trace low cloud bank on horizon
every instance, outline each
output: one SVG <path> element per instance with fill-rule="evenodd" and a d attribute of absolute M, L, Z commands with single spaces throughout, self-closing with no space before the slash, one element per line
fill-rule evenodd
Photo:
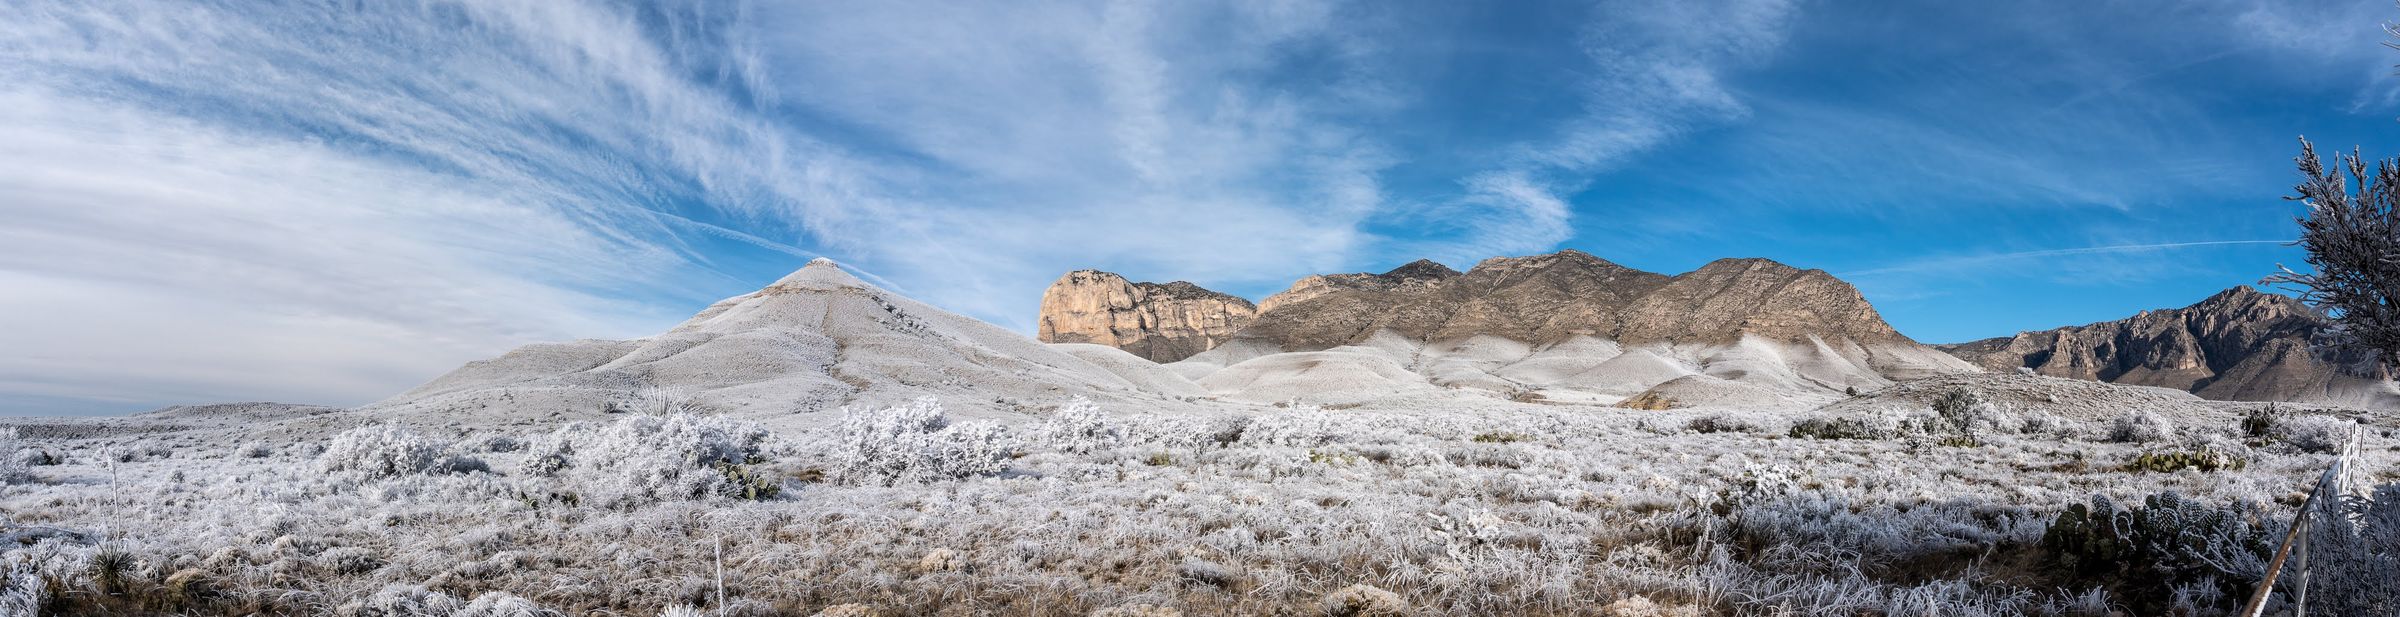
<path fill-rule="evenodd" d="M 2400 11 L 2373 3 L 2206 1 L 2143 7 L 2068 2 L 1890 9 L 1769 0 L 1674 3 L 1098 2 L 207 2 L 29 0 L 0 8 L 0 303 L 0 414 L 118 413 L 177 403 L 267 400 L 353 405 L 391 395 L 458 365 L 532 341 L 651 335 L 715 299 L 748 291 L 822 254 L 928 303 L 1026 331 L 1042 288 L 1061 271 L 1095 266 L 1147 280 L 1183 279 L 1258 298 L 1307 273 L 1383 269 L 1424 256 L 1462 267 L 1482 258 L 1576 248 L 1638 268 L 1677 273 L 1718 257 L 1757 256 L 1847 273 L 1904 333 L 1938 342 L 2095 320 L 2192 300 L 2299 260 L 2288 247 L 2244 241 L 2291 236 L 2288 162 L 2298 133 L 2331 145 L 2393 143 L 2399 98 L 2380 26 Z"/>

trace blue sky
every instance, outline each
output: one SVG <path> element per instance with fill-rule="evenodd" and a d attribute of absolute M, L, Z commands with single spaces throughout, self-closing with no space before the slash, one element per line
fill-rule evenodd
<path fill-rule="evenodd" d="M 1482 258 L 1577 248 L 1637 268 L 1676 274 L 1720 257 L 1768 257 L 1854 281 L 1900 331 L 1927 342 L 1949 342 L 2100 320 L 2191 302 L 2298 261 L 2287 203 L 2296 136 L 2389 156 L 2400 130 L 2400 90 L 2382 24 L 2400 19 L 2390 3 L 2220 0 L 2177 2 L 1854 3 L 1727 0 L 1687 2 L 597 2 L 23 2 L 0 3 L 0 287 L 0 414 L 119 413 L 181 402 L 269 400 L 358 405 L 400 391 L 462 363 L 532 341 L 645 336 L 717 299 L 751 290 L 820 254 L 843 261 L 914 298 L 1028 332 L 1042 287 L 1064 270 L 1091 267 L 1262 297 L 1309 273 L 1382 270 L 1424 256 L 1463 268 Z"/>

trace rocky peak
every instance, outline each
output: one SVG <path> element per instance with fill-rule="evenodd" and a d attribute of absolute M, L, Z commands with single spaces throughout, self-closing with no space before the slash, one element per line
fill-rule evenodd
<path fill-rule="evenodd" d="M 1443 264 L 1427 259 L 1419 259 L 1376 276 L 1384 279 L 1397 281 L 1416 280 L 1434 281 L 1459 276 L 1459 272 Z"/>
<path fill-rule="evenodd" d="M 1988 369 L 2006 371 L 2024 368 L 2041 375 L 2188 390 L 2212 399 L 2309 401 L 2352 386 L 2361 379 L 2339 374 L 2337 368 L 2306 352 L 2309 340 L 2328 325 L 2321 317 L 2296 299 L 2241 286 L 2218 293 L 2184 308 L 2144 310 L 2129 318 L 1942 346 L 1944 350 Z"/>
<path fill-rule="evenodd" d="M 1380 274 L 1358 273 L 1315 275 L 1302 278 L 1284 291 L 1267 297 L 1258 304 L 1258 310 L 1262 314 L 1282 306 L 1342 291 L 1364 290 L 1379 292 L 1401 290 L 1426 290 L 1444 281 L 1460 276 L 1458 272 L 1440 263 L 1425 259 L 1420 259 Z"/>
<path fill-rule="evenodd" d="M 1565 263 L 1584 265 L 1610 263 L 1605 260 L 1581 251 L 1572 249 L 1564 249 L 1552 253 L 1513 257 L 1495 257 L 1484 259 L 1471 268 L 1470 271 L 1488 271 L 1502 269 L 1545 267 Z"/>
<path fill-rule="evenodd" d="M 765 291 L 771 291 L 777 288 L 826 289 L 845 287 L 865 288 L 870 286 L 844 270 L 836 261 L 826 258 L 820 257 L 811 260 L 801 268 L 771 284 Z"/>
<path fill-rule="evenodd" d="M 1746 335 L 1796 342 L 1812 337 L 1870 342 L 1905 341 L 1853 286 L 1819 269 L 1804 270 L 1764 258 L 1732 258 L 1715 260 L 1691 272 L 1680 275 L 1626 309 L 1621 337 L 1628 342 L 1665 341 L 1727 341 Z"/>
<path fill-rule="evenodd" d="M 1249 301 L 1183 281 L 1166 283 L 1132 282 L 1119 275 L 1095 270 L 1080 270 L 1066 273 L 1045 291 L 1039 318 L 1039 340 L 1049 343 L 1091 343 L 1116 347 L 1157 362 L 1171 362 L 1204 351 L 1223 341 L 1254 319 L 1258 309 Z"/>

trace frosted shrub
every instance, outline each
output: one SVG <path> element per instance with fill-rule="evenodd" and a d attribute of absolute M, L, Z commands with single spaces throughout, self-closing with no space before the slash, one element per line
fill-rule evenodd
<path fill-rule="evenodd" d="M 1962 426 L 1962 432 L 1967 435 L 1994 434 L 2018 434 L 2025 433 L 2032 429 L 2039 429 L 2046 425 L 2047 421 L 2031 421 L 2010 413 L 1991 403 L 1983 403 L 1964 416 L 1969 423 Z"/>
<path fill-rule="evenodd" d="M 1794 424 L 1788 431 L 1788 436 L 1795 438 L 1830 439 L 1887 439 L 1900 435 L 1897 424 L 1882 416 L 1828 416 L 1810 418 Z"/>
<path fill-rule="evenodd" d="M 390 584 L 363 600 L 352 601 L 337 608 L 335 613 L 346 617 L 417 617 L 450 616 L 465 608 L 465 603 L 452 596 L 420 586 L 412 585 Z"/>
<path fill-rule="evenodd" d="M 1275 446 L 1288 447 L 1312 447 L 1325 444 L 1333 440 L 1333 429 L 1328 414 L 1315 408 L 1303 407 L 1289 412 L 1265 414 L 1253 418 L 1241 432 L 1238 441 L 1242 444 L 1257 447 Z"/>
<path fill-rule="evenodd" d="M 1940 395 L 1931 405 L 1933 411 L 1958 431 L 1970 433 L 1985 427 L 1980 426 L 1997 413 L 1997 409 L 1985 401 L 1974 392 L 1965 388 L 1953 388 Z"/>
<path fill-rule="evenodd" d="M 1237 440 L 1248 420 L 1241 417 L 1203 417 L 1170 416 L 1146 418 L 1141 422 L 1124 425 L 1127 440 L 1144 444 L 1171 447 L 1193 447 L 1229 444 Z"/>
<path fill-rule="evenodd" d="M 2346 615 L 2400 615 L 2400 573 L 2400 483 L 2380 485 L 2365 495 L 2328 503 L 2324 511 L 2338 516 L 2320 516 L 2311 524 L 2311 589 L 2309 597 L 2309 614 Z"/>
<path fill-rule="evenodd" d="M 524 446 L 523 442 L 513 437 L 506 435 L 489 435 L 461 445 L 470 452 L 489 453 L 506 453 L 520 451 Z"/>
<path fill-rule="evenodd" d="M 14 428 L 0 428 L 0 485 L 22 482 L 30 478 L 30 472 L 23 458 L 18 455 L 20 451 L 25 449 L 25 445 L 19 438 L 19 431 Z"/>
<path fill-rule="evenodd" d="M 351 429 L 335 436 L 317 460 L 323 472 L 347 475 L 366 480 L 390 478 L 406 475 L 450 473 L 484 468 L 482 461 L 446 453 L 450 443 L 425 437 L 400 427 L 388 425 L 371 425 Z"/>
<path fill-rule="evenodd" d="M 480 594 L 464 608 L 455 613 L 450 617 L 561 617 L 562 613 L 543 608 L 531 601 L 506 592 L 493 591 Z"/>
<path fill-rule="evenodd" d="M 105 458 L 122 463 L 139 462 L 166 459 L 172 457 L 175 451 L 173 447 L 163 444 L 146 441 L 107 449 Z"/>
<path fill-rule="evenodd" d="M 689 467 L 703 467 L 722 462 L 741 463 L 756 455 L 769 436 L 768 432 L 755 424 L 718 417 L 678 414 L 674 415 L 629 417 L 603 427 L 590 438 L 577 440 L 575 466 L 609 469 L 650 460 L 663 460 Z"/>
<path fill-rule="evenodd" d="M 2016 432 L 2021 434 L 2063 437 L 2076 433 L 2078 429 L 2075 422 L 2051 413 L 2029 413 L 2019 418 Z"/>
<path fill-rule="evenodd" d="M 1321 602 L 1320 608 L 1325 614 L 1337 617 L 1395 617 L 1410 614 L 1410 607 L 1400 596 L 1390 591 L 1363 584 L 1355 584 L 1328 594 Z"/>
<path fill-rule="evenodd" d="M 1892 439 L 1933 435 L 1969 435 L 1976 427 L 1992 428 L 1992 422 L 2001 416 L 1987 404 L 1977 403 L 1976 407 L 1950 416 L 1923 409 L 1912 411 L 1889 409 L 1863 413 L 1811 417 L 1794 424 L 1787 432 L 1789 437 L 1821 439 Z"/>
<path fill-rule="evenodd" d="M 585 495 L 602 504 L 617 507 L 672 500 L 698 499 L 714 495 L 733 496 L 746 487 L 735 486 L 733 468 L 761 462 L 758 455 L 770 434 L 758 425 L 719 417 L 677 414 L 664 416 L 632 415 L 594 430 L 587 425 L 566 428 L 530 447 L 522 469 L 537 475 L 556 475 L 567 479 Z"/>
<path fill-rule="evenodd" d="M 369 572 L 382 567 L 385 562 L 381 556 L 369 549 L 357 547 L 336 547 L 319 552 L 314 558 L 321 567 L 338 573 L 353 574 Z"/>
<path fill-rule="evenodd" d="M 1746 559 L 1751 565 L 1784 571 L 1833 572 L 1857 567 L 1873 570 L 1901 562 L 1932 566 L 1932 559 L 1979 547 L 2027 544 L 2038 541 L 2048 517 L 2014 508 L 1994 508 L 1964 503 L 1927 503 L 1904 508 L 1855 500 L 1843 495 L 1801 490 L 1797 485 L 1787 484 L 1732 501 L 1731 531 L 1738 546 L 1757 547 L 1759 551 Z"/>
<path fill-rule="evenodd" d="M 1177 573 L 1185 580 L 1193 583 L 1229 589 L 1241 580 L 1241 574 L 1229 566 L 1199 558 L 1186 558 L 1177 568 Z"/>
<path fill-rule="evenodd" d="M 37 615 L 44 602 L 46 588 L 38 570 L 30 564 L 12 561 L 0 565 L 0 615 Z"/>
<path fill-rule="evenodd" d="M 52 466 L 66 463 L 65 458 L 59 453 L 45 447 L 35 446 L 19 449 L 12 458 L 18 465 L 25 467 Z"/>
<path fill-rule="evenodd" d="M 912 474 L 911 467 L 919 465 L 930 455 L 923 451 L 931 447 L 931 434 L 946 427 L 947 420 L 937 400 L 921 398 L 900 406 L 878 409 L 845 408 L 845 417 L 836 428 L 836 440 L 832 453 L 835 465 L 830 474 L 836 481 L 852 484 L 892 484 Z"/>
<path fill-rule="evenodd" d="M 1712 415 L 1695 418 L 1686 423 L 1686 430 L 1699 433 L 1746 433 L 1763 432 L 1765 429 L 1754 422 L 1726 414 L 1712 414 Z"/>
<path fill-rule="evenodd" d="M 2299 450 L 2312 453 L 2336 453 L 2346 444 L 2358 425 L 2348 420 L 2323 416 L 2306 416 L 2277 422 L 2273 430 L 2280 439 Z"/>
<path fill-rule="evenodd" d="M 1358 447 L 1357 451 L 1366 458 L 1371 461 L 1396 467 L 1418 467 L 1432 465 L 1446 465 L 1449 461 L 1440 450 L 1418 444 L 1372 444 Z"/>
<path fill-rule="evenodd" d="M 979 421 L 957 424 L 934 434 L 932 453 L 935 457 L 923 468 L 934 479 L 952 479 L 997 473 L 1006 469 L 1008 461 L 1016 456 L 1019 445 L 1002 425 L 992 422 Z"/>
<path fill-rule="evenodd" d="M 1112 421 L 1089 400 L 1078 396 L 1046 419 L 1036 431 L 1036 441 L 1059 451 L 1077 454 L 1084 454 L 1117 448 L 1127 441 L 1125 428 Z"/>
<path fill-rule="evenodd" d="M 1601 608 L 1601 616 L 1606 617 L 1699 617 L 1699 609 L 1689 606 L 1677 606 L 1661 605 L 1644 596 L 1634 595 L 1619 599 Z"/>
<path fill-rule="evenodd" d="M 2112 421 L 2108 437 L 2109 441 L 2121 443 L 2148 443 L 2166 440 L 2174 435 L 2174 428 L 2166 419 L 2158 414 L 2144 411 L 2137 411 L 2120 416 Z"/>
<path fill-rule="evenodd" d="M 1747 502 L 1781 498 L 1799 492 L 1802 486 L 1802 473 L 1784 465 L 1760 465 L 1754 464 L 1746 467 L 1740 476 L 1734 479 L 1727 493 L 1728 501 Z"/>
<path fill-rule="evenodd" d="M 532 438 L 523 448 L 524 454 L 519 463 L 518 473 L 533 477 L 550 477 L 558 475 L 568 467 L 574 449 L 569 435 L 587 429 L 584 423 L 574 422 L 553 433 Z"/>
<path fill-rule="evenodd" d="M 1001 426 L 987 422 L 970 422 L 951 427 L 939 402 L 928 396 L 900 406 L 881 409 L 848 409 L 835 431 L 830 477 L 839 483 L 866 485 L 892 485 L 962 478 L 1003 471 L 1015 453 L 1015 445 Z"/>

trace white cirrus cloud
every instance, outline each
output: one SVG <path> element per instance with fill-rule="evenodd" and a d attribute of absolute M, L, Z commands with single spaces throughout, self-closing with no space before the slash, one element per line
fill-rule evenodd
<path fill-rule="evenodd" d="M 0 343 L 22 353 L 0 364 L 0 402 L 40 412 L 230 399 L 358 403 L 397 391 L 461 362 L 531 341 L 650 333 L 716 296 L 743 291 L 777 263 L 823 253 L 925 301 L 1022 330 L 1048 280 L 1067 269 L 1104 265 L 1137 275 L 1254 288 L 1407 255 L 1471 258 L 1551 249 L 1574 235 L 1570 197 L 1596 173 L 1698 127 L 1740 119 L 1746 106 L 1724 77 L 1774 50 L 1791 7 L 1774 1 L 1598 6 L 1562 68 L 1579 104 L 1562 117 L 1528 117 L 1523 124 L 1556 126 L 1527 142 L 1457 144 L 1457 151 L 1501 153 L 1467 169 L 1417 168 L 1411 181 L 1456 189 L 1427 198 L 1395 199 L 1392 171 L 1428 145 L 1399 128 L 1450 111 L 1431 101 L 1445 93 L 1412 84 L 1411 45 L 1445 24 L 1412 22 L 1380 2 L 653 2 L 429 0 L 275 6 L 155 0 L 29 1 L 0 4 L 0 218 L 0 276 L 18 293 L 0 300 Z"/>

